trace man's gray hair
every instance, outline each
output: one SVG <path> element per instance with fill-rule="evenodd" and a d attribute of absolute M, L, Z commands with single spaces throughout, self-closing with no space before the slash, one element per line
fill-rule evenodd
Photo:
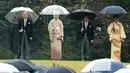
<path fill-rule="evenodd" d="M 25 12 L 26 13 L 28 14 L 28 12 L 27 11 L 23 11 L 22 13 L 23 17 Z"/>

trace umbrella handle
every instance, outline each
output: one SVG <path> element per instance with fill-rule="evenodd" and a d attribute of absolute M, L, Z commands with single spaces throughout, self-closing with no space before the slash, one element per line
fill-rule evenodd
<path fill-rule="evenodd" d="M 55 62 L 54 64 L 53 62 L 53 66 L 56 66 Z"/>

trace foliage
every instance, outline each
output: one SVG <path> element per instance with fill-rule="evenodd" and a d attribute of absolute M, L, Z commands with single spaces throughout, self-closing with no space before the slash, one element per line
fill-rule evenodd
<path fill-rule="evenodd" d="M 1 48 L 0 51 L 0 59 L 13 59 L 15 57 L 13 53 L 8 49 Z"/>

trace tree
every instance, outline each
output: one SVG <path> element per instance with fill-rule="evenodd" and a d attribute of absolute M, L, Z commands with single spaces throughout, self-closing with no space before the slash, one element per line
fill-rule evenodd
<path fill-rule="evenodd" d="M 100 31 L 95 31 L 95 44 L 93 45 L 93 49 L 91 49 L 92 53 L 92 58 L 90 59 L 95 59 L 99 58 L 110 57 L 110 43 L 108 39 L 108 36 L 106 32 L 106 29 L 109 24 L 105 24 L 104 22 L 108 22 L 107 23 L 111 22 L 111 16 L 108 15 L 106 16 L 98 15 L 98 13 L 100 10 L 109 5 L 119 5 L 126 9 L 128 13 L 125 17 L 125 15 L 121 15 L 121 19 L 124 24 L 125 24 L 124 26 L 126 31 L 127 37 L 129 37 L 130 37 L 130 31 L 129 33 L 130 25 L 129 27 L 130 20 L 129 22 L 130 16 L 129 5 L 130 1 L 128 0 L 124 1 L 124 0 L 82 0 L 1 0 L 0 3 L 0 35 L 0 50 L 3 48 L 10 49 L 13 53 L 17 53 L 17 48 L 19 47 L 18 43 L 17 30 L 17 25 L 12 24 L 8 22 L 5 18 L 6 14 L 13 8 L 18 6 L 22 6 L 29 7 L 35 11 L 38 15 L 42 9 L 49 5 L 55 4 L 60 5 L 64 7 L 70 12 L 71 12 L 74 10 L 82 8 L 87 8 L 97 13 L 98 17 L 99 16 L 101 20 L 99 23 L 104 23 L 97 26 L 103 27 L 101 28 L 103 29 L 99 32 Z M 50 16 L 45 16 L 39 15 L 39 19 L 34 23 L 33 28 L 33 39 L 31 44 L 33 49 L 32 52 L 33 54 L 31 58 L 34 59 L 50 59 L 50 45 L 49 38 L 48 29 L 47 29 L 49 21 L 54 17 Z M 63 21 L 65 34 L 65 40 L 63 44 L 63 59 L 72 60 L 80 60 L 81 56 L 80 50 L 80 46 L 78 42 L 75 37 L 76 35 L 76 31 L 77 25 L 80 23 L 77 21 L 70 20 L 65 16 L 60 16 L 60 19 Z M 123 51 L 123 58 L 128 58 L 128 57 L 130 53 L 129 47 L 130 39 L 128 38 L 127 38 L 125 43 L 124 43 L 122 47 L 124 48 Z M 94 20 L 95 23 L 93 24 L 97 25 L 98 21 Z"/>
<path fill-rule="evenodd" d="M 87 0 L 82 0 L 81 3 L 81 8 L 86 8 L 87 6 Z"/>

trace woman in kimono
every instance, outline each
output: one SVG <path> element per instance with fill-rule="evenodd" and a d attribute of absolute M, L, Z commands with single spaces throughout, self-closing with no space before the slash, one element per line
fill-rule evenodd
<path fill-rule="evenodd" d="M 51 45 L 51 59 L 54 60 L 61 60 L 62 52 L 62 45 L 64 34 L 62 21 L 59 19 L 59 12 L 55 11 L 53 15 L 54 17 L 50 22 L 48 26 L 49 33 L 50 37 Z"/>
<path fill-rule="evenodd" d="M 125 32 L 123 27 L 122 23 L 119 22 L 118 19 L 119 16 L 118 15 L 114 15 L 113 18 L 114 18 L 114 22 L 111 23 L 108 28 L 107 31 L 109 35 L 109 39 L 111 42 L 111 59 L 114 59 L 120 61 L 121 49 L 121 43 L 124 42 L 124 38 L 126 38 Z"/>

